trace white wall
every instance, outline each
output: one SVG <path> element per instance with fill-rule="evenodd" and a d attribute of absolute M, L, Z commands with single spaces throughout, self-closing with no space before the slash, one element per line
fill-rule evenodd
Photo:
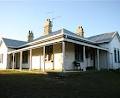
<path fill-rule="evenodd" d="M 116 48 L 120 50 L 120 41 L 118 39 L 117 34 L 110 43 L 110 50 L 109 48 L 110 52 L 111 54 L 112 52 L 111 62 L 112 60 L 113 64 L 112 66 L 109 66 L 114 69 L 120 68 L 120 63 L 116 63 L 114 59 L 114 49 Z"/>
<path fill-rule="evenodd" d="M 65 66 L 64 64 L 65 70 L 73 70 L 74 68 L 73 62 L 75 61 L 75 49 L 74 44 L 70 43 L 65 43 L 65 61 L 64 59 L 65 63 Z"/>
<path fill-rule="evenodd" d="M 54 60 L 54 69 L 58 71 L 62 71 L 62 44 L 54 44 L 53 46 Z"/>
<path fill-rule="evenodd" d="M 33 49 L 32 52 L 32 69 L 41 69 L 41 64 L 42 60 L 41 62 L 42 58 L 41 60 L 42 56 L 42 48 L 36 48 L 38 49 Z"/>
<path fill-rule="evenodd" d="M 114 56 L 114 49 L 117 48 L 120 50 L 120 40 L 119 42 L 118 38 L 116 34 L 110 43 L 101 44 L 100 46 L 107 48 L 108 48 L 109 52 L 108 53 L 107 60 L 108 58 L 108 68 L 113 69 L 115 69 L 120 68 L 120 63 L 115 63 Z"/>
<path fill-rule="evenodd" d="M 108 65 L 107 56 L 107 52 L 102 50 L 99 50 L 99 61 L 100 65 L 99 63 L 100 69 L 108 69 Z"/>
<path fill-rule="evenodd" d="M 16 49 L 8 48 L 8 52 L 15 50 Z"/>
<path fill-rule="evenodd" d="M 7 48 L 3 40 L 1 38 L 0 40 L 2 40 L 2 43 L 0 47 L 0 54 L 3 54 L 3 63 L 0 63 L 0 69 L 2 69 L 2 70 L 7 68 Z"/>
<path fill-rule="evenodd" d="M 7 69 L 8 69 L 12 68 L 13 62 L 12 57 L 12 53 L 10 56 L 10 53 L 7 57 Z M 7 52 L 15 50 L 16 49 L 7 48 Z M 16 64 L 15 65 L 16 67 Z"/>
<path fill-rule="evenodd" d="M 53 70 L 53 66 L 54 68 L 54 70 L 57 71 L 62 71 L 62 47 L 60 43 L 58 44 L 54 44 L 53 47 L 53 53 L 54 57 L 53 55 L 54 59 L 53 62 L 48 61 L 50 62 L 46 61 L 45 64 L 45 71 L 48 71 Z M 43 70 L 44 66 L 43 50 L 43 48 L 39 48 L 37 49 L 33 49 L 32 52 L 32 69 L 39 69 Z"/>

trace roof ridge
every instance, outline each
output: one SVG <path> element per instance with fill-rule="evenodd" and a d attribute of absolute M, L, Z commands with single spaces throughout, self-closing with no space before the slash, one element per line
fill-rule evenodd
<path fill-rule="evenodd" d="M 55 33 L 56 34 L 58 34 L 54 32 L 62 31 L 64 28 L 62 29 L 60 29 L 52 32 L 46 35 L 38 36 L 40 37 L 35 38 L 32 42 L 40 38 L 51 35 Z"/>

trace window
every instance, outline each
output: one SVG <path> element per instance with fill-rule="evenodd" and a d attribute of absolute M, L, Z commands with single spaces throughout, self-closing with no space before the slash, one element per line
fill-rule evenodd
<path fill-rule="evenodd" d="M 120 63 L 120 50 L 118 49 L 114 49 L 114 57 L 115 63 Z"/>
<path fill-rule="evenodd" d="M 75 60 L 80 61 L 82 62 L 83 60 L 83 47 L 79 45 L 75 45 Z"/>
<path fill-rule="evenodd" d="M 0 54 L 0 63 L 3 63 L 3 54 Z"/>
<path fill-rule="evenodd" d="M 118 48 L 118 63 L 120 63 L 120 50 Z"/>
<path fill-rule="evenodd" d="M 23 51 L 23 58 L 22 63 L 28 63 L 28 51 Z"/>
<path fill-rule="evenodd" d="M 0 40 L 0 47 L 2 44 L 2 40 Z"/>
<path fill-rule="evenodd" d="M 51 46 L 46 46 L 45 49 L 45 60 L 48 61 L 53 61 L 53 45 L 49 45 Z"/>
<path fill-rule="evenodd" d="M 116 64 L 117 62 L 117 52 L 115 48 L 114 50 L 114 58 Z"/>

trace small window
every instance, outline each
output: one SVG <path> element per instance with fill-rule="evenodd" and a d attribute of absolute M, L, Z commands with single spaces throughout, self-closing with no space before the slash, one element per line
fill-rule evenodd
<path fill-rule="evenodd" d="M 118 49 L 118 61 L 120 64 L 120 51 Z"/>
<path fill-rule="evenodd" d="M 3 54 L 0 54 L 0 63 L 3 63 Z"/>
<path fill-rule="evenodd" d="M 23 58 L 22 63 L 28 63 L 28 51 L 23 51 Z"/>
<path fill-rule="evenodd" d="M 117 52 L 115 48 L 114 50 L 114 58 L 116 64 L 117 62 Z"/>
<path fill-rule="evenodd" d="M 118 59 L 118 64 L 120 62 L 119 51 L 120 50 L 117 51 L 118 53 L 117 52 L 118 56 L 117 55 Z"/>

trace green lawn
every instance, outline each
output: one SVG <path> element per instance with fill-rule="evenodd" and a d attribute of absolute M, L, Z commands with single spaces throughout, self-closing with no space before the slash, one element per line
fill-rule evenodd
<path fill-rule="evenodd" d="M 35 73 L 18 72 L 4 71 L 0 71 L 0 98 L 120 98 L 120 73 L 118 72 L 90 72 L 72 73 L 66 73 L 63 78 L 59 77 L 58 78 L 59 74 L 57 73 L 51 73 L 45 74 L 39 73 L 41 74 Z"/>

